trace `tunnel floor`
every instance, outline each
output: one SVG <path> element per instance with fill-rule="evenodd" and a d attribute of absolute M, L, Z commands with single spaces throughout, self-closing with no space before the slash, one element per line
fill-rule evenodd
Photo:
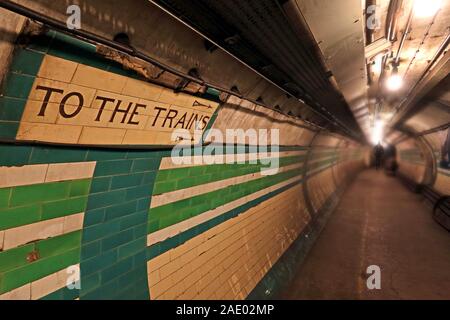
<path fill-rule="evenodd" d="M 422 197 L 409 191 L 399 180 L 374 170 L 366 170 L 357 177 L 346 191 L 337 209 L 332 215 L 309 255 L 298 271 L 290 288 L 284 292 L 281 298 L 286 299 L 450 299 L 450 233 L 435 223 L 431 215 L 431 208 L 426 205 Z M 378 265 L 381 270 L 381 289 L 368 290 L 366 283 L 366 268 L 371 265 Z"/>

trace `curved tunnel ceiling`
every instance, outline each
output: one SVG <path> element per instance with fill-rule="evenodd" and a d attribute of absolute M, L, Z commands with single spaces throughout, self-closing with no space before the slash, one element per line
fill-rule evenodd
<path fill-rule="evenodd" d="M 296 97 L 304 101 L 317 112 L 323 115 L 347 130 L 347 134 L 359 140 L 363 139 L 361 130 L 344 98 L 331 82 L 332 73 L 325 68 L 316 44 L 306 27 L 300 24 L 292 26 L 293 20 L 287 16 L 283 4 L 287 1 L 259 0 L 239 1 L 223 0 L 212 1 L 198 0 L 188 2 L 180 0 L 161 0 L 152 1 L 179 18 L 184 22 L 276 84 Z"/>

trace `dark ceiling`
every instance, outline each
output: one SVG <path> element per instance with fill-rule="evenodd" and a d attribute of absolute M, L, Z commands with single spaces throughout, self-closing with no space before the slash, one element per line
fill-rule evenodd
<path fill-rule="evenodd" d="M 323 117 L 314 120 L 323 126 L 324 118 L 328 120 L 325 125 L 333 128 L 359 139 L 363 136 L 361 131 L 341 93 L 336 90 L 329 80 L 331 73 L 326 70 L 323 64 L 322 59 L 316 48 L 316 44 L 308 30 L 293 29 L 279 1 L 271 0 L 216 0 L 212 1 L 204 0 L 156 0 L 155 2 L 190 26 L 276 84 L 296 97 L 302 100 Z"/>

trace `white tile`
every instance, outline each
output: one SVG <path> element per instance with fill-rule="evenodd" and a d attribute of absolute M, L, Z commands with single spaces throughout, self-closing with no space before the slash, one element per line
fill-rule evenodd
<path fill-rule="evenodd" d="M 5 230 L 4 239 L 4 250 L 6 250 L 20 246 L 33 241 L 45 239 L 63 234 L 64 217 L 61 218 L 53 219 L 19 227 Z"/>
<path fill-rule="evenodd" d="M 31 284 L 26 284 L 26 285 L 0 295 L 0 300 L 30 300 L 31 298 Z"/>
<path fill-rule="evenodd" d="M 44 164 L 40 165 L 28 165 L 20 167 L 0 167 L 0 188 L 28 185 L 42 183 L 44 183 L 48 167 L 48 164 Z"/>
<path fill-rule="evenodd" d="M 66 163 L 50 164 L 46 175 L 45 182 L 52 182 L 70 180 L 91 178 L 93 176 L 96 164 L 96 161 L 90 162 Z"/>
<path fill-rule="evenodd" d="M 80 213 L 78 214 L 72 215 L 64 217 L 64 223 L 63 232 L 64 234 L 79 230 L 81 230 L 83 226 L 84 217 L 85 213 Z"/>

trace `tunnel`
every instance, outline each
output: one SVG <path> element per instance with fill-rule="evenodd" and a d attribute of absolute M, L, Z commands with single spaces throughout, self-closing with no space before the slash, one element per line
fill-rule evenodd
<path fill-rule="evenodd" d="M 450 1 L 446 0 L 104 0 L 100 1 L 0 0 L 0 300 L 420 300 L 425 299 L 450 300 L 450 61 L 449 57 Z"/>

